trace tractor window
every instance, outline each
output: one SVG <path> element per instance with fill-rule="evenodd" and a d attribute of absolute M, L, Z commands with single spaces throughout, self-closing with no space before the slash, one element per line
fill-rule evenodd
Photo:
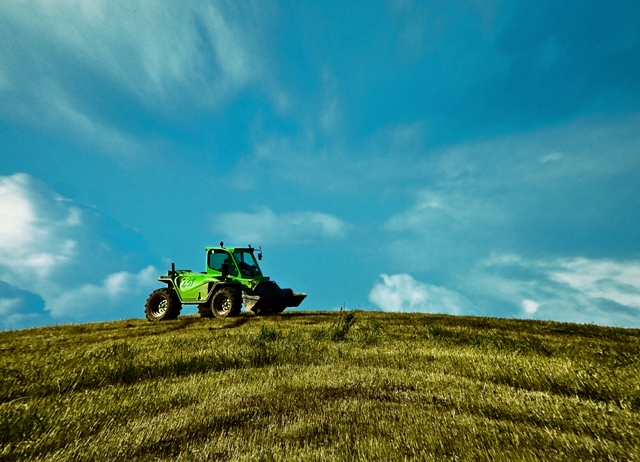
<path fill-rule="evenodd" d="M 221 250 L 215 250 L 209 254 L 209 261 L 208 263 L 210 268 L 216 271 L 222 271 L 222 265 L 227 262 L 229 271 L 228 275 L 232 276 L 237 276 L 238 272 L 233 260 L 228 252 Z"/>
<path fill-rule="evenodd" d="M 234 257 L 240 269 L 242 276 L 247 278 L 251 278 L 256 276 L 260 274 L 260 270 L 258 265 L 252 253 L 246 250 L 234 250 Z"/>

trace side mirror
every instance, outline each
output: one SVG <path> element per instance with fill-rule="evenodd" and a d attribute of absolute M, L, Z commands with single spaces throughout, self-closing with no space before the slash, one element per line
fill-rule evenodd
<path fill-rule="evenodd" d="M 229 267 L 228 263 L 223 263 L 221 267 L 221 273 L 222 271 L 221 277 L 224 279 L 228 277 L 229 271 Z"/>

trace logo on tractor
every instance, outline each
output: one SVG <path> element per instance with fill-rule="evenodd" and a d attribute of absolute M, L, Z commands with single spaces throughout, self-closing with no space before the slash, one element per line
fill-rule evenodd
<path fill-rule="evenodd" d="M 190 277 L 192 278 L 183 278 L 180 282 L 180 286 L 182 289 L 186 289 L 191 287 L 194 285 L 196 278 Z"/>

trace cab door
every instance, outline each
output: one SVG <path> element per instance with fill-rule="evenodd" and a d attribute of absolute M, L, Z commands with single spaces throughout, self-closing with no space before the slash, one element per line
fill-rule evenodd
<path fill-rule="evenodd" d="M 211 274 L 218 276 L 222 274 L 222 267 L 225 262 L 228 266 L 228 275 L 232 277 L 237 277 L 239 273 L 235 261 L 230 253 L 225 250 L 219 249 L 211 249 L 209 253 L 207 261 L 208 267 L 207 271 Z"/>

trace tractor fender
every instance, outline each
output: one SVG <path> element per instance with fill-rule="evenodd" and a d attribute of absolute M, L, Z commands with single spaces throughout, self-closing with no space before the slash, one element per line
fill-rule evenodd
<path fill-rule="evenodd" d="M 161 282 L 166 284 L 168 288 L 174 289 L 175 291 L 174 281 L 170 278 L 165 276 L 163 277 L 159 277 L 157 280 Z"/>

